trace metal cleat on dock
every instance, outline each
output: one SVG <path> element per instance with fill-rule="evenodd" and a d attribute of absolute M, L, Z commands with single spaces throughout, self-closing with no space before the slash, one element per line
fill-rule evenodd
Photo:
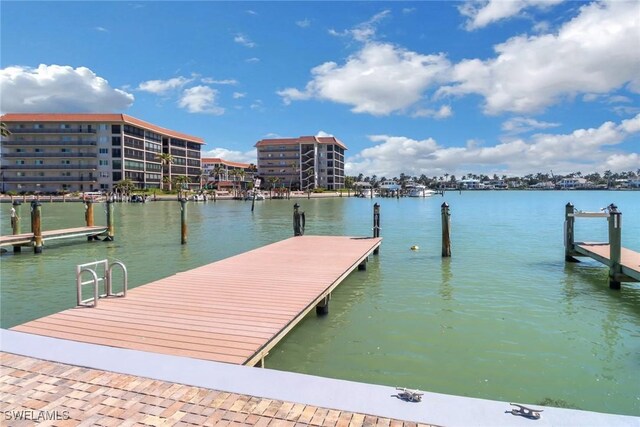
<path fill-rule="evenodd" d="M 397 398 L 398 397 L 403 400 L 411 402 L 420 402 L 424 393 L 416 389 L 416 390 L 399 387 L 395 387 L 398 392 Z"/>
<path fill-rule="evenodd" d="M 541 418 L 540 412 L 543 412 L 543 410 L 529 408 L 525 406 L 519 404 L 513 403 L 510 403 L 510 405 L 518 407 L 510 410 L 511 411 L 505 411 L 515 415 L 520 416 L 531 419 L 536 420 Z"/>

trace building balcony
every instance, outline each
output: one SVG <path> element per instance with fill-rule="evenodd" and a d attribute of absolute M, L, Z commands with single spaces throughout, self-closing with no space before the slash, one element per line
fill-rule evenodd
<path fill-rule="evenodd" d="M 61 169 L 66 170 L 97 170 L 97 164 L 81 165 L 50 165 L 44 164 L 42 165 L 5 165 L 0 168 L 3 170 L 46 170 L 48 169 L 53 170 L 57 170 Z"/>
<path fill-rule="evenodd" d="M 26 177 L 3 177 L 2 180 L 3 182 L 24 183 L 54 182 L 62 182 L 67 183 L 71 182 L 84 183 L 97 183 L 97 178 L 71 177 Z"/>
<path fill-rule="evenodd" d="M 94 141 L 83 141 L 85 140 L 77 141 L 35 141 L 31 140 L 27 141 L 18 141 L 12 140 L 10 141 L 6 140 L 1 142 L 3 146 L 96 146 L 98 142 Z"/>
<path fill-rule="evenodd" d="M 9 128 L 10 132 L 13 134 L 95 134 L 97 129 L 68 128 L 70 129 L 52 128 L 33 129 L 15 128 L 17 129 Z"/>
<path fill-rule="evenodd" d="M 286 155 L 288 156 L 270 157 L 259 157 L 258 160 L 261 161 L 268 161 L 287 160 L 298 160 L 300 156 L 296 155 Z"/>
<path fill-rule="evenodd" d="M 2 158 L 93 158 L 97 157 L 97 153 L 50 153 L 46 152 L 40 153 L 2 153 Z"/>

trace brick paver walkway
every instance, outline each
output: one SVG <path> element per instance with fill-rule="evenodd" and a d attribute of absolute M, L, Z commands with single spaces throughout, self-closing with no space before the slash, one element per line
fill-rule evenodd
<path fill-rule="evenodd" d="M 63 364 L 0 352 L 0 423 L 4 426 L 140 426 L 144 425 L 159 426 L 177 425 L 182 426 L 239 426 L 243 425 L 270 426 L 421 426 L 425 425 L 379 417 L 225 392 Z"/>

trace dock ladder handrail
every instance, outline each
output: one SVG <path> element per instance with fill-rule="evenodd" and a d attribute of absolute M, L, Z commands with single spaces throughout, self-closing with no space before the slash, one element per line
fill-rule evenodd
<path fill-rule="evenodd" d="M 96 307 L 98 303 L 98 298 L 111 297 L 125 297 L 128 289 L 128 275 L 126 267 L 121 261 L 115 261 L 110 263 L 107 259 L 79 265 L 76 268 L 77 302 L 77 306 L 90 307 Z M 121 266 L 123 273 L 123 285 L 122 292 L 118 293 L 113 293 L 113 277 L 112 270 L 115 265 Z M 91 298 L 83 299 L 82 294 L 82 287 L 88 284 L 93 284 L 93 295 Z M 88 271 L 93 277 L 89 280 L 82 281 L 82 274 Z M 104 294 L 99 294 L 99 283 L 104 282 Z M 96 271 L 102 268 L 101 275 Z"/>

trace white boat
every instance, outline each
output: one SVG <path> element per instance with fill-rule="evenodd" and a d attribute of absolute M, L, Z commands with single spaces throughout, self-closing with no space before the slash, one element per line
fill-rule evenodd
<path fill-rule="evenodd" d="M 406 188 L 408 197 L 429 197 L 437 193 L 432 190 L 426 188 L 426 186 L 418 183 L 407 183 L 405 187 Z"/>
<path fill-rule="evenodd" d="M 255 194 L 255 199 L 256 201 L 260 201 L 265 200 L 266 197 L 265 196 L 261 191 L 256 191 Z M 249 191 L 248 193 L 247 191 L 247 197 L 246 195 L 245 200 L 253 200 L 254 194 L 254 192 L 253 191 Z"/>
<path fill-rule="evenodd" d="M 386 180 L 381 182 L 379 186 L 380 190 L 385 191 L 398 191 L 402 188 L 401 187 L 398 183 L 392 180 Z"/>
<path fill-rule="evenodd" d="M 192 201 L 204 201 L 206 200 L 204 195 L 202 194 L 193 194 L 191 198 Z"/>

